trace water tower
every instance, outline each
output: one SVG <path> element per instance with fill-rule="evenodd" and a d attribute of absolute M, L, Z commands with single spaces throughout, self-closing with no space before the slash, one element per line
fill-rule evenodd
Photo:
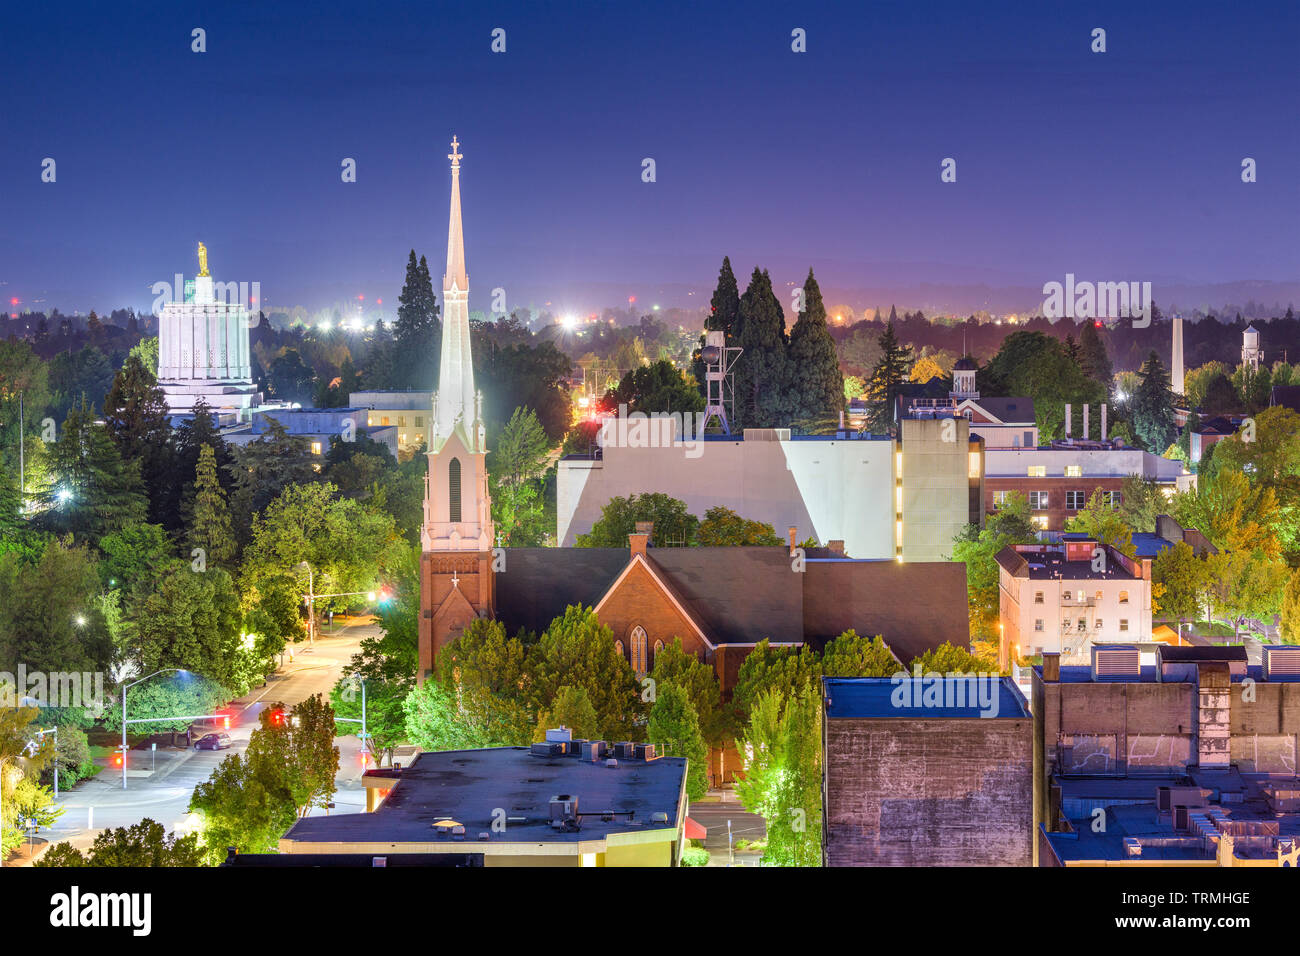
<path fill-rule="evenodd" d="M 743 349 L 726 345 L 724 331 L 707 331 L 701 358 L 705 364 L 706 396 L 707 403 L 705 412 L 704 427 L 708 426 L 713 418 L 717 418 L 724 434 L 731 435 L 727 408 L 731 407 L 734 413 L 734 398 L 731 380 L 731 369 Z"/>

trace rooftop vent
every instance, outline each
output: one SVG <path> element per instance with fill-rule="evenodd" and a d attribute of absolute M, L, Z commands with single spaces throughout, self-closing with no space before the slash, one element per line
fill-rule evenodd
<path fill-rule="evenodd" d="M 572 730 L 562 725 L 554 729 L 548 729 L 545 736 L 547 742 L 568 742 L 572 740 Z"/>
<path fill-rule="evenodd" d="M 576 825 L 577 817 L 578 799 L 576 795 L 562 794 L 550 797 L 549 806 L 549 813 L 550 823 L 553 828 L 562 829 Z"/>
<path fill-rule="evenodd" d="M 1265 645 L 1264 650 L 1264 660 L 1266 677 L 1270 680 L 1279 679 L 1300 679 L 1300 646 L 1294 645 Z"/>
<path fill-rule="evenodd" d="M 1141 676 L 1140 651 L 1135 645 L 1093 645 L 1092 650 L 1092 675 L 1094 680 L 1118 680 L 1135 679 Z"/>
<path fill-rule="evenodd" d="M 1136 837 L 1126 836 L 1123 840 L 1124 852 L 1126 857 L 1139 857 L 1143 854 L 1141 844 Z"/>

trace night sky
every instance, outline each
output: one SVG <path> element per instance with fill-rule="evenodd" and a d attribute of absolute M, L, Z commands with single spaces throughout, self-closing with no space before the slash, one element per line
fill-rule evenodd
<path fill-rule="evenodd" d="M 1072 271 L 1082 278 L 1198 282 L 1299 279 L 1300 232 L 1300 3 L 1023 4 L 1013 12 L 962 0 L 950 3 L 738 3 L 721 10 L 688 3 L 6 4 L 0 19 L 5 71 L 0 113 L 0 295 L 30 309 L 148 308 L 151 283 L 195 271 L 194 244 L 205 241 L 215 278 L 261 282 L 265 308 L 320 307 L 359 295 L 395 308 L 408 248 L 427 254 L 438 286 L 445 258 L 449 138 L 459 136 L 472 309 L 489 309 L 491 288 L 505 287 L 508 303 L 587 312 L 638 295 L 638 303 L 706 304 L 723 254 L 730 254 L 742 281 L 755 263 L 770 267 L 779 286 L 815 266 L 824 286 L 982 282 L 1038 285 Z M 957 158 L 957 183 L 940 183 L 942 158 Z M 1258 160 L 1258 183 L 1240 182 L 1244 156 Z M 358 183 L 340 182 L 342 158 L 357 159 Z M 1092 54 L 1090 30 L 1106 28 L 1108 53 Z M 792 28 L 807 30 L 808 53 L 790 52 Z M 207 53 L 190 52 L 193 27 L 207 29 Z M 507 30 L 507 53 L 490 52 L 492 28 Z M 42 158 L 57 160 L 57 183 L 40 182 Z M 656 159 L 657 183 L 641 182 L 642 158 Z"/>

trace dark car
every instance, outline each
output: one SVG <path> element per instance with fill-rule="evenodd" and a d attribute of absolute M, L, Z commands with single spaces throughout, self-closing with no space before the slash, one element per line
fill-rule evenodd
<path fill-rule="evenodd" d="M 229 735 L 225 733 L 209 733 L 197 740 L 194 745 L 194 750 L 213 750 L 228 749 L 231 745 L 231 740 Z"/>

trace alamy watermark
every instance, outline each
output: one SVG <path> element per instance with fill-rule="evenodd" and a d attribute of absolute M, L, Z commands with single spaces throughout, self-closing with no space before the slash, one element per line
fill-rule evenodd
<path fill-rule="evenodd" d="M 1066 273 L 1065 283 L 1050 281 L 1041 288 L 1045 298 L 1042 308 L 1043 315 L 1050 320 L 1061 318 L 1082 319 L 1133 318 L 1133 328 L 1145 328 L 1150 325 L 1152 312 L 1152 297 L 1151 282 L 1076 282 L 1074 273 Z"/>
<path fill-rule="evenodd" d="M 991 718 L 999 716 L 1001 680 L 998 674 L 950 672 L 922 672 L 920 665 L 914 665 L 912 675 L 900 670 L 892 676 L 891 705 L 896 709 L 977 709 L 981 718 Z"/>
<path fill-rule="evenodd" d="M 628 413 L 626 404 L 619 404 L 617 415 L 604 417 L 596 437 L 597 444 L 602 447 L 627 448 L 654 448 L 683 447 L 687 459 L 699 458 L 703 451 L 703 437 L 708 418 L 706 412 Z"/>
<path fill-rule="evenodd" d="M 30 701 L 41 707 L 84 709 L 88 716 L 101 717 L 105 710 L 104 674 L 100 672 L 56 672 L 28 671 L 25 664 L 18 664 L 17 674 L 0 671 L 0 707 L 24 706 Z"/>

